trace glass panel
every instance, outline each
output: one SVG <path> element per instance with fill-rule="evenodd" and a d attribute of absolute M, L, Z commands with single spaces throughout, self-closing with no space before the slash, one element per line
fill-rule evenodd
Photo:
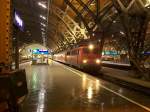
<path fill-rule="evenodd" d="M 100 49 L 96 48 L 90 51 L 88 48 L 83 48 L 83 52 L 84 54 L 88 54 L 92 53 L 93 54 L 99 54 L 99 50 Z"/>

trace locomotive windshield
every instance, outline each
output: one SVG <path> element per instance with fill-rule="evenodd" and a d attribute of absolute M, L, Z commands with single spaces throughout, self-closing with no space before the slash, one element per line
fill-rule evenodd
<path fill-rule="evenodd" d="M 86 54 L 92 54 L 90 53 L 95 54 L 99 54 L 99 48 L 95 48 L 92 50 L 91 50 L 87 48 L 83 48 L 83 53 Z"/>

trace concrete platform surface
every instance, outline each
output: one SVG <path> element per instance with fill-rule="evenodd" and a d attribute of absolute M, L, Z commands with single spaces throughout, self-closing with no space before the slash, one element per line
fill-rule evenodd
<path fill-rule="evenodd" d="M 145 95 L 131 90 L 126 89 L 114 84 L 94 77 L 89 74 L 85 73 L 56 62 L 51 61 L 49 65 L 31 65 L 30 63 L 22 64 L 21 67 L 26 69 L 28 85 L 29 93 L 22 105 L 22 112 L 150 112 L 150 96 Z"/>
<path fill-rule="evenodd" d="M 107 76 L 117 78 L 115 79 L 119 79 L 130 83 L 138 84 L 137 85 L 145 87 L 150 89 L 150 82 L 145 80 L 140 79 L 132 77 L 130 76 L 133 76 L 131 72 L 129 71 L 117 69 L 105 67 L 102 68 L 102 73 Z"/>

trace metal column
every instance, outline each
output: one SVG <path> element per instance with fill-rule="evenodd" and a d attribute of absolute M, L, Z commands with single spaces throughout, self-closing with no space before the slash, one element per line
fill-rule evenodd
<path fill-rule="evenodd" d="M 12 37 L 11 39 L 12 30 L 11 32 L 12 27 L 12 23 L 11 22 L 12 18 L 11 11 L 11 2 L 13 1 L 9 0 L 0 0 L 0 16 L 1 14 L 0 23 L 0 71 L 5 72 L 5 71 L 9 71 L 11 66 L 11 53 L 12 55 L 11 50 L 12 52 L 11 48 L 12 46 L 11 41 Z"/>

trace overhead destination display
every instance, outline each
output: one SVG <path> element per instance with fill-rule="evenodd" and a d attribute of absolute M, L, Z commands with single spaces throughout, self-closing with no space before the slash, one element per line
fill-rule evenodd
<path fill-rule="evenodd" d="M 45 55 L 49 54 L 48 50 L 38 49 L 34 49 L 32 53 L 35 54 L 47 54 Z"/>

